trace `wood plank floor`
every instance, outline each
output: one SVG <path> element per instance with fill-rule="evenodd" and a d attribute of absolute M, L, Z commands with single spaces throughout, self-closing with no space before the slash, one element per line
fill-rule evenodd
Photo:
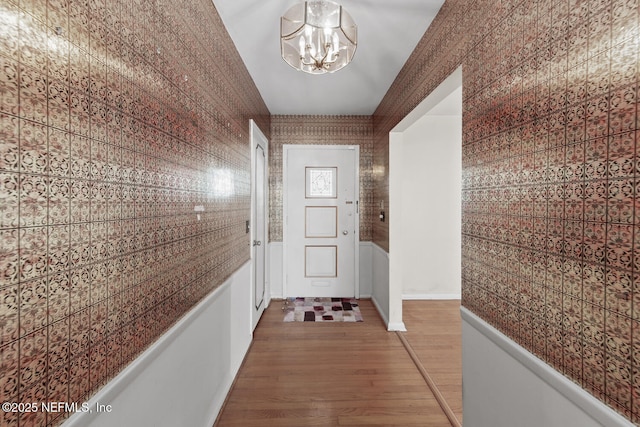
<path fill-rule="evenodd" d="M 237 377 L 236 382 L 217 421 L 216 426 L 411 426 L 450 426 L 449 422 L 396 334 L 388 332 L 370 300 L 361 300 L 360 305 L 364 320 L 360 323 L 284 323 L 280 301 L 273 301 L 261 320 L 255 332 L 253 344 Z M 423 350 L 423 345 L 418 341 L 415 350 Z M 423 340 L 426 336 L 416 335 L 417 340 Z"/>
<path fill-rule="evenodd" d="M 458 420 L 462 425 L 462 350 L 460 300 L 447 300 L 445 301 L 403 301 L 403 320 L 407 329 L 405 336 L 426 370 L 442 394 Z"/>

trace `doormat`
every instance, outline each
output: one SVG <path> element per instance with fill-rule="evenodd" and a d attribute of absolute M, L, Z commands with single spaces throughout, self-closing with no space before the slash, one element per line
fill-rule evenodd
<path fill-rule="evenodd" d="M 363 320 L 357 300 L 352 298 L 320 298 L 309 297 L 307 298 L 290 298 L 284 309 L 285 313 L 284 322 L 362 322 Z"/>

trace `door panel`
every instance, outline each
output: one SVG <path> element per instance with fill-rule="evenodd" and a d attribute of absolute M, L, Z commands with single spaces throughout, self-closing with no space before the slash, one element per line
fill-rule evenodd
<path fill-rule="evenodd" d="M 284 204 L 285 208 L 284 237 L 285 254 L 284 261 L 285 282 L 284 289 L 285 297 L 352 297 L 357 295 L 359 226 L 358 211 L 358 169 L 359 151 L 357 146 L 326 146 L 284 145 Z"/>
<path fill-rule="evenodd" d="M 329 206 L 325 207 L 321 206 L 306 206 L 305 231 L 305 237 L 310 238 L 337 238 L 337 206 Z"/>

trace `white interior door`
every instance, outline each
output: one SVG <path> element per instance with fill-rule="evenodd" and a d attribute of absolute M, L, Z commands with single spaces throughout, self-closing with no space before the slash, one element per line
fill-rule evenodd
<path fill-rule="evenodd" d="M 285 297 L 358 297 L 359 202 L 358 197 L 359 146 L 329 146 L 283 145 L 284 199 L 284 291 Z"/>
<path fill-rule="evenodd" d="M 252 169 L 252 217 L 251 221 L 252 267 L 252 323 L 254 330 L 265 308 L 266 280 L 266 254 L 268 222 L 267 217 L 267 152 L 268 146 L 267 139 L 254 122 L 251 121 Z"/>

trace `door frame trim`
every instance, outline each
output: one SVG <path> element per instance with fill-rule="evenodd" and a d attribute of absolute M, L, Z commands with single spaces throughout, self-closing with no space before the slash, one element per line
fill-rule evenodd
<path fill-rule="evenodd" d="M 269 227 L 269 141 L 253 119 L 250 119 L 250 168 L 251 172 L 250 181 L 250 205 L 249 240 L 251 265 L 250 293 L 251 297 L 250 308 L 252 322 L 252 331 L 256 326 L 260 316 L 255 319 L 262 306 L 262 311 L 270 304 L 269 276 L 269 256 L 268 249 Z M 257 207 L 255 197 L 255 182 L 256 176 L 255 163 L 256 152 L 255 147 L 258 139 L 264 140 L 264 152 L 265 158 L 263 182 L 264 190 L 264 224 L 263 222 L 264 237 L 262 243 L 264 250 L 264 264 L 263 269 L 264 273 L 263 296 L 261 304 L 256 308 L 255 302 L 256 294 L 255 296 L 256 285 L 255 280 L 256 272 L 254 254 L 254 249 L 252 243 L 256 238 L 256 227 Z"/>
<path fill-rule="evenodd" d="M 282 163 L 282 194 L 283 208 L 282 212 L 283 236 L 283 247 L 282 252 L 283 256 L 282 289 L 283 298 L 287 298 L 288 293 L 287 254 L 288 226 L 287 210 L 288 206 L 288 182 L 287 178 L 289 150 L 296 150 L 303 149 L 318 150 L 316 149 L 355 151 L 354 167 L 355 197 L 357 202 L 357 206 L 355 218 L 354 231 L 355 236 L 354 241 L 354 292 L 355 298 L 360 298 L 360 276 L 359 272 L 360 268 L 359 252 L 360 242 L 360 183 L 359 179 L 360 173 L 360 149 L 359 145 L 325 145 L 303 144 L 282 144 Z"/>

